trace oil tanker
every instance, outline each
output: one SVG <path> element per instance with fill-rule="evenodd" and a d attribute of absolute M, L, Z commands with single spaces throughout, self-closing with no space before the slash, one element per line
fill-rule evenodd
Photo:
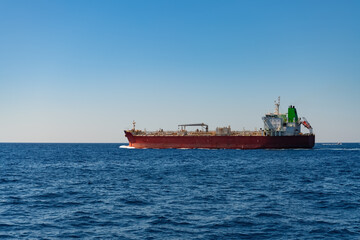
<path fill-rule="evenodd" d="M 264 128 L 259 130 L 251 131 L 233 131 L 230 126 L 224 127 L 217 127 L 215 131 L 209 131 L 208 125 L 204 123 L 190 124 L 184 124 L 178 125 L 178 131 L 165 131 L 161 129 L 157 131 L 136 130 L 134 121 L 132 130 L 125 130 L 125 135 L 129 142 L 129 147 L 138 148 L 151 148 L 160 149 L 171 148 L 192 149 L 196 148 L 205 149 L 275 149 L 298 148 L 313 148 L 315 141 L 315 136 L 313 133 L 313 129 L 308 121 L 304 117 L 299 119 L 295 106 L 289 106 L 287 114 L 279 113 L 280 100 L 280 96 L 275 103 L 275 111 L 272 113 L 267 113 L 262 119 L 264 123 Z M 301 125 L 308 129 L 308 133 L 301 133 Z M 186 127 L 199 127 L 195 130 L 189 132 Z"/>

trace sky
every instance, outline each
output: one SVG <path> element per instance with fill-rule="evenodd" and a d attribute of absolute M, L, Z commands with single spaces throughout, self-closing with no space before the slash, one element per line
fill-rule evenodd
<path fill-rule="evenodd" d="M 242 0 L 213 1 L 209 0 L 150 1 L 132 0 L 127 1 L 55 0 L 0 0 L 0 142 L 103 142 L 126 143 L 123 129 L 130 129 L 135 119 L 137 129 L 156 130 L 177 130 L 177 124 L 205 122 L 210 129 L 229 125 L 235 130 L 263 128 L 261 117 L 274 109 L 274 100 L 281 96 L 280 112 L 286 112 L 289 105 L 295 105 L 300 116 L 306 117 L 313 127 L 317 142 L 360 142 L 360 11 L 360 1 L 320 0 L 316 1 Z"/>

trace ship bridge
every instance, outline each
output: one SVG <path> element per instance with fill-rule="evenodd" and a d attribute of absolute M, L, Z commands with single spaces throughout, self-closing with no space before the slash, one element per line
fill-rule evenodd
<path fill-rule="evenodd" d="M 280 100 L 279 96 L 277 103 L 275 100 L 275 109 L 274 113 L 270 113 L 266 114 L 263 118 L 264 124 L 265 134 L 269 136 L 294 136 L 301 135 L 301 125 L 304 125 L 309 131 L 311 136 L 313 134 L 313 130 L 309 122 L 303 116 L 303 120 L 299 118 L 295 106 L 289 105 L 287 114 L 282 114 L 279 112 Z"/>

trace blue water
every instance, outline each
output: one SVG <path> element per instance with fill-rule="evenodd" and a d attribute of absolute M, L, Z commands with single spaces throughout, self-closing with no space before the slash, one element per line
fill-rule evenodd
<path fill-rule="evenodd" d="M 360 239 L 360 144 L 330 145 L 317 144 L 313 150 L 177 150 L 127 149 L 119 148 L 119 144 L 0 144 L 0 238 L 19 239 L 70 239 L 74 238 L 97 239 L 317 239 Z"/>

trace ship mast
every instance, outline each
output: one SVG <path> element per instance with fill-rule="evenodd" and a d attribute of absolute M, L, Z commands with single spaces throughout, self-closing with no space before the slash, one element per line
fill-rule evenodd
<path fill-rule="evenodd" d="M 275 103 L 275 114 L 278 115 L 279 115 L 279 111 L 280 101 L 280 97 L 279 95 L 277 103 L 276 101 L 274 101 Z"/>

